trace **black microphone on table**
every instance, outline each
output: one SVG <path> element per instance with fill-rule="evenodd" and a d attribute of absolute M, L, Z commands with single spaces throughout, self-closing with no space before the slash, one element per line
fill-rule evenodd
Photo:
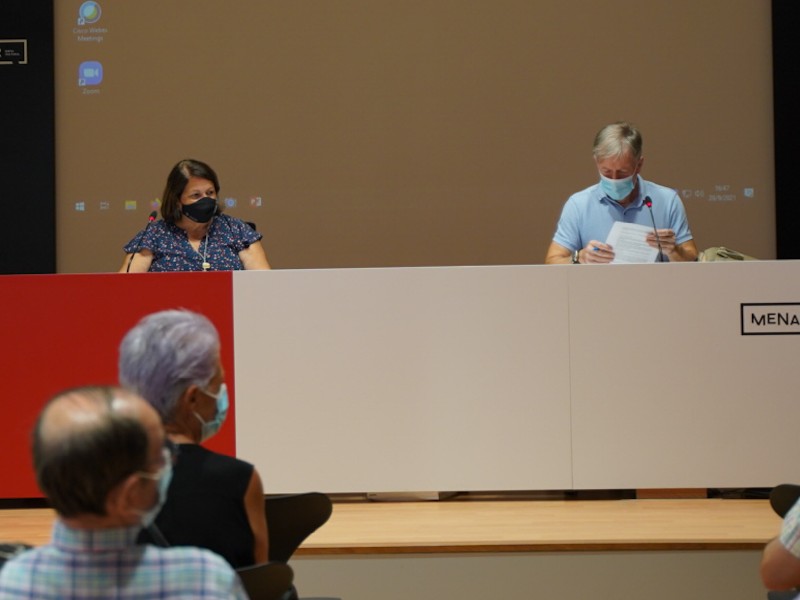
<path fill-rule="evenodd" d="M 148 222 L 146 226 L 143 231 L 139 235 L 137 241 L 137 246 L 135 250 L 131 253 L 126 269 L 126 273 L 128 273 L 130 269 L 132 261 L 134 257 L 141 249 L 141 242 L 149 227 L 156 219 L 157 215 L 157 211 L 152 211 L 148 217 Z"/>
<path fill-rule="evenodd" d="M 644 200 L 644 204 L 648 207 L 652 222 L 659 252 L 659 262 L 663 262 L 663 252 L 661 244 L 660 239 L 656 226 L 652 209 L 652 201 L 649 196 L 646 196 Z"/>

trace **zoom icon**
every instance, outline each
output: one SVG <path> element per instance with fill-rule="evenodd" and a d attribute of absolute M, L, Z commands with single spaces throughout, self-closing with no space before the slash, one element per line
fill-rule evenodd
<path fill-rule="evenodd" d="M 97 61 L 86 61 L 80 64 L 78 72 L 78 84 L 80 87 L 89 86 L 97 86 L 103 81 L 103 68 L 101 63 Z"/>

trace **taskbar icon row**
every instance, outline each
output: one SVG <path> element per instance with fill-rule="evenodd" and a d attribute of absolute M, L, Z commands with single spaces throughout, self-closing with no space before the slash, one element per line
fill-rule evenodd
<path fill-rule="evenodd" d="M 117 210 L 121 208 L 125 211 L 152 210 L 159 210 L 161 205 L 161 200 L 157 198 L 151 201 L 124 200 L 120 202 L 102 201 L 97 201 L 93 202 L 82 200 L 74 202 L 73 207 L 75 212 L 87 212 L 95 210 L 106 211 Z M 260 196 L 251 196 L 245 201 L 241 201 L 235 197 L 227 197 L 219 199 L 220 204 L 226 208 L 234 208 L 238 206 L 248 206 L 254 208 L 260 208 L 263 204 L 263 198 Z"/>

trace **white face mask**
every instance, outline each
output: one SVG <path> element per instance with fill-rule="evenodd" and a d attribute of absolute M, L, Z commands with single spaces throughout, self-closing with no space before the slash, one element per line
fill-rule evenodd
<path fill-rule="evenodd" d="M 611 179 L 600 174 L 600 185 L 604 194 L 616 201 L 620 201 L 627 197 L 633 190 L 635 186 L 635 180 L 636 174 L 622 179 Z"/>

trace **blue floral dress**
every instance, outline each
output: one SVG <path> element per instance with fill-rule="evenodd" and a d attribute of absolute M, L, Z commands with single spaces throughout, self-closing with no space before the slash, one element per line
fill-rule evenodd
<path fill-rule="evenodd" d="M 246 223 L 238 219 L 221 213 L 212 220 L 207 235 L 200 243 L 197 251 L 191 246 L 186 231 L 175 225 L 162 220 L 153 222 L 150 226 L 138 233 L 123 249 L 127 255 L 146 248 L 153 253 L 153 258 L 149 272 L 184 271 L 201 271 L 204 260 L 210 265 L 209 271 L 243 270 L 243 264 L 237 254 L 252 244 L 261 240 L 263 236 Z"/>

